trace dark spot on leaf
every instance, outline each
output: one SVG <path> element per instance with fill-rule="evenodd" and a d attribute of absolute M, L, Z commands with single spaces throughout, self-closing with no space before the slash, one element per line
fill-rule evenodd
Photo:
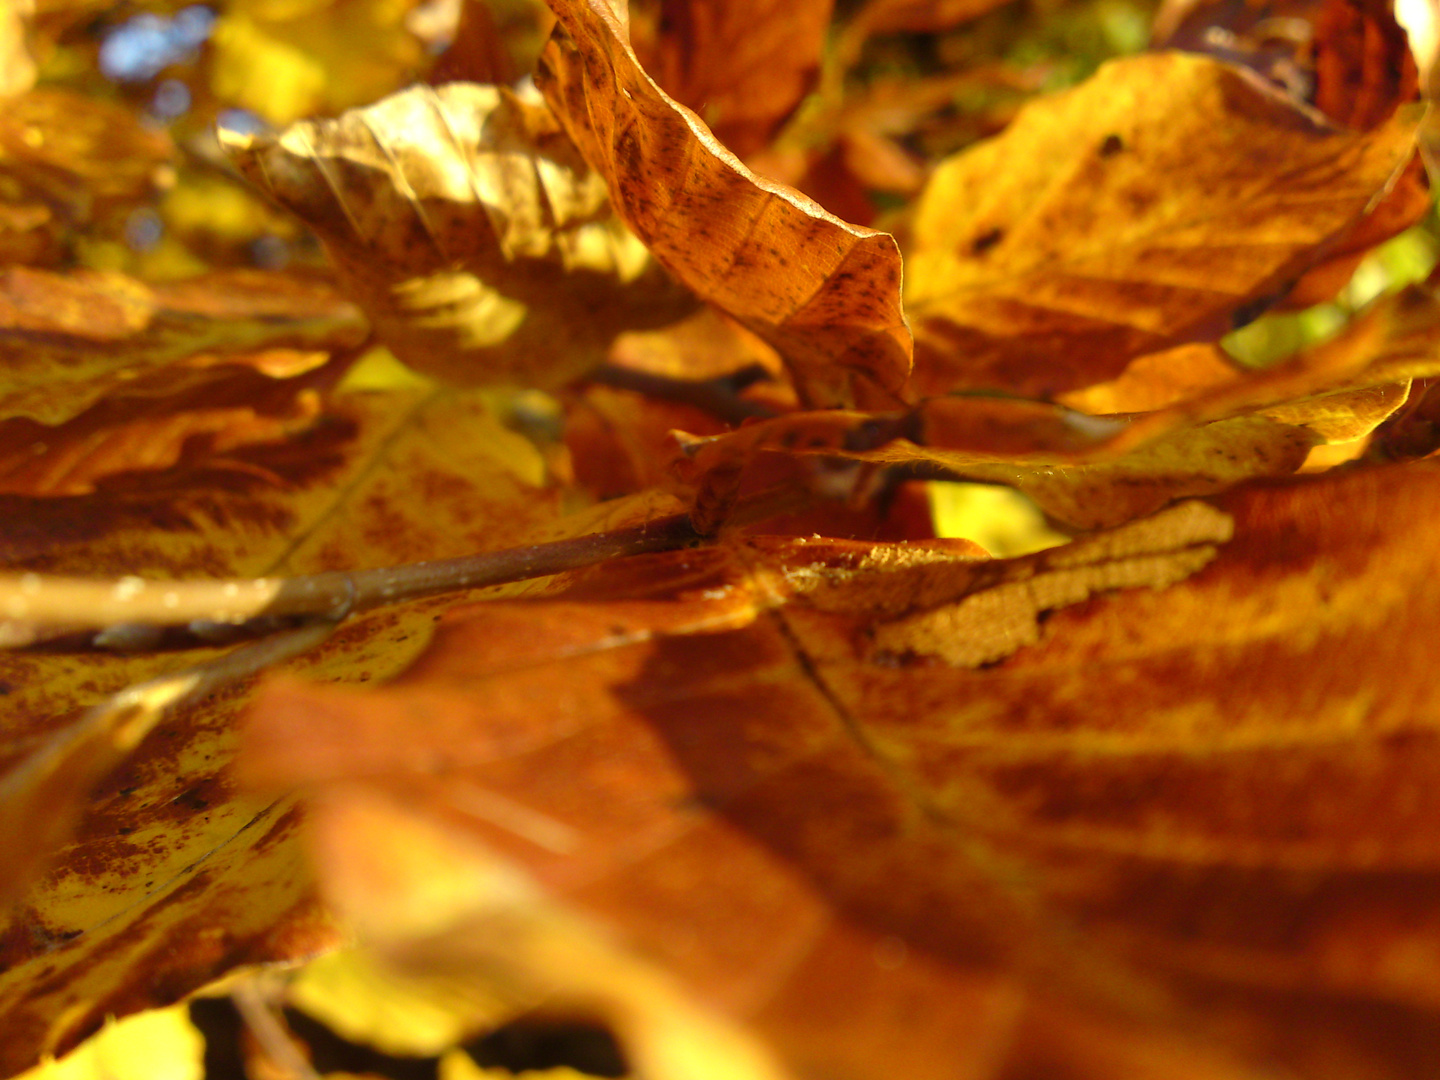
<path fill-rule="evenodd" d="M 998 227 L 994 227 L 980 234 L 972 241 L 971 248 L 972 255 L 981 255 L 1001 242 L 1004 236 L 1004 230 Z"/>
<path fill-rule="evenodd" d="M 1123 139 L 1117 134 L 1112 133 L 1106 136 L 1102 142 L 1098 152 L 1102 158 L 1111 157 L 1123 151 L 1125 147 Z"/>

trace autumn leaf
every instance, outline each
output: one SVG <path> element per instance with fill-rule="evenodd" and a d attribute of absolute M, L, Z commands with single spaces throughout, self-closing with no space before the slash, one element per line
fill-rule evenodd
<path fill-rule="evenodd" d="M 556 387 L 598 366 L 619 331 L 660 325 L 684 314 L 693 302 L 673 285 L 610 211 L 604 183 L 588 170 L 543 104 L 495 87 L 455 84 L 433 89 L 421 85 L 334 121 L 302 122 L 274 139 L 225 134 L 231 155 L 249 178 L 320 233 L 345 289 L 361 305 L 390 349 L 415 368 L 461 385 L 497 383 Z"/>
<path fill-rule="evenodd" d="M 1372 133 L 1345 133 L 1301 112 L 1243 74 L 1207 58 L 1166 52 L 1112 61 L 1083 86 L 1030 105 L 1002 135 L 942 163 L 914 208 L 907 254 L 906 306 L 919 341 L 915 384 L 925 394 L 988 386 L 1041 397 L 1106 380 L 1137 355 L 1224 332 L 1248 305 L 1267 303 L 1290 285 L 1380 197 L 1414 152 L 1416 116 L 1405 112 Z"/>
<path fill-rule="evenodd" d="M 818 79 L 823 47 L 832 12 L 832 0 L 807 0 L 803 3 L 779 3 L 774 0 L 720 3 L 715 0 L 672 1 L 629 6 L 630 39 L 644 68 L 669 97 L 695 112 L 723 145 L 742 159 L 766 146 Z"/>
<path fill-rule="evenodd" d="M 9 1036 L 0 1049 L 0 1066 L 13 1072 L 31 1065 L 40 1053 L 68 1050 L 110 1015 L 169 1002 L 240 963 L 308 956 L 336 940 L 332 922 L 316 905 L 292 838 L 297 819 L 288 804 L 237 794 L 230 776 L 234 716 L 246 695 L 231 687 L 168 720 L 86 801 L 86 787 L 66 791 L 66 801 L 86 813 L 59 867 L 9 915 L 3 934 L 7 970 L 0 977 L 0 1006 Z M 9 568 L 125 575 L 137 572 L 251 576 L 445 556 L 506 544 L 548 524 L 555 512 L 538 458 L 524 442 L 498 426 L 475 398 L 396 392 L 338 398 L 327 420 L 290 445 L 253 448 L 244 456 L 282 483 L 230 471 L 183 470 L 140 477 L 91 496 L 57 500 L 5 497 L 3 555 Z M 0 679 L 6 690 L 7 792 L 18 782 L 14 767 L 106 693 L 177 667 L 161 655 L 46 655 L 0 652 Z M 421 644 L 434 616 L 432 601 L 381 614 L 341 634 L 309 661 L 338 677 L 370 680 L 397 670 Z M 18 822 L 7 802 L 7 837 L 39 836 L 42 830 Z M 52 819 L 67 812 L 53 800 L 35 808 Z M 15 885 L 13 861 L 4 876 Z M 95 752 L 114 754 L 101 740 Z"/>
<path fill-rule="evenodd" d="M 364 341 L 367 331 L 357 312 L 322 281 L 310 277 L 235 271 L 153 286 L 121 274 L 79 271 L 65 274 L 11 265 L 0 271 L 0 355 L 5 361 L 0 380 L 0 417 L 23 416 L 49 425 L 68 420 L 120 388 L 155 396 L 233 374 L 227 363 L 290 375 L 323 362 L 330 352 L 350 349 Z"/>
<path fill-rule="evenodd" d="M 906 992 L 906 1073 L 948 1077 L 956 1060 L 977 1060 L 977 1076 L 1034 1075 L 1062 1060 L 1070 1076 L 1167 1075 L 1157 1064 L 1192 1055 L 1195 1076 L 1259 1076 L 1278 1066 L 1309 1077 L 1427 1076 L 1435 1064 L 1427 1040 L 1391 1037 L 1434 1025 L 1428 761 L 1431 549 L 1393 521 L 1424 521 L 1436 508 L 1436 470 L 1426 463 L 1253 489 L 1184 515 L 1021 560 L 979 563 L 945 550 L 783 540 L 645 560 L 595 574 L 562 599 L 452 611 L 431 651 L 401 679 L 378 693 L 274 681 L 249 717 L 248 775 L 300 791 L 389 793 L 450 834 L 474 837 L 527 871 L 543 890 L 598 918 L 768 1038 L 802 1074 L 892 1075 L 898 1043 L 894 1019 L 882 1003 Z M 971 635 L 1012 604 L 1026 631 L 977 649 Z M 368 842 L 328 829 L 319 873 Z M 1090 589 L 1161 582 L 1188 577 L 1163 589 L 1130 588 L 1066 608 Z M 568 838 L 562 852 L 522 825 L 530 819 Z"/>
<path fill-rule="evenodd" d="M 303 966 L 347 940 L 390 992 L 448 1004 L 416 1066 L 455 1080 L 489 1076 L 487 1049 L 563 1022 L 607 1042 L 607 1072 L 660 1080 L 951 1080 L 1421 1080 L 1438 1072 L 1432 742 L 1435 468 L 1438 429 L 1434 221 L 1377 250 L 1428 212 L 1411 57 L 1385 0 L 1303 0 L 1198 11 L 1189 25 L 1217 57 L 1154 52 L 1097 66 L 1102 51 L 1139 48 L 1148 12 L 1125 1 L 1048 6 L 908 0 L 790 6 L 671 0 L 633 12 L 604 0 L 553 0 L 555 32 L 529 85 L 543 11 L 404 0 L 235 0 L 201 11 L 173 49 L 177 18 L 56 0 L 0 23 L 14 84 L 0 128 L 0 896 L 0 1064 L 14 1074 L 134 1013 L 175 1019 L 192 1072 L 199 1049 L 171 1006 L 188 998 L 216 1080 L 227 1055 L 254 1076 L 392 1072 L 403 1063 L 329 1061 L 324 1040 L 379 1041 L 375 1009 Z M 1230 360 L 1231 327 L 1333 296 L 1289 355 L 1261 369 Z M 991 511 L 955 514 L 931 480 L 992 484 Z M 106 1034 L 58 1068 L 155 1071 L 147 1060 L 112 1068 Z M 1030 554 L 994 559 L 967 537 L 1016 535 Z M 836 200 L 830 212 L 754 169 Z M 299 220 L 266 210 L 232 165 Z"/>
<path fill-rule="evenodd" d="M 536 81 L 588 163 L 606 180 L 616 211 L 663 265 L 701 297 L 730 314 L 777 349 L 790 368 L 801 398 L 815 405 L 836 405 L 895 400 L 909 372 L 911 339 L 899 302 L 900 258 L 892 237 L 842 222 L 793 189 L 758 178 L 717 142 L 699 118 L 665 94 L 638 64 L 621 24 L 604 0 L 556 0 L 557 33 L 543 54 Z"/>

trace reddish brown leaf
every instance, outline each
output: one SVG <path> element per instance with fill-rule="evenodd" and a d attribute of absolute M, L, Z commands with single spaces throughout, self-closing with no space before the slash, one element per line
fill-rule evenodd
<path fill-rule="evenodd" d="M 834 0 L 744 0 L 660 0 L 642 5 L 630 4 L 630 35 L 640 62 L 668 95 L 700 116 L 722 144 L 742 159 L 764 148 L 816 81 Z"/>
<path fill-rule="evenodd" d="M 545 891 L 595 916 L 767 1037 L 802 1075 L 912 1076 L 997 1078 L 1155 1076 L 1430 1077 L 1437 1067 L 1437 808 L 1430 771 L 1437 748 L 1429 626 L 1440 594 L 1428 523 L 1440 512 L 1440 470 L 1420 463 L 1256 488 L 1221 501 L 1227 517 L 1205 508 L 1020 560 L 975 563 L 943 549 L 776 541 L 640 560 L 598 572 L 563 599 L 452 612 L 430 654 L 393 686 L 371 693 L 274 682 L 249 720 L 249 775 L 272 785 L 323 791 L 356 783 L 386 794 L 522 864 Z M 1128 589 L 1067 607 L 1091 589 L 1181 578 L 1211 558 L 1197 574 L 1163 589 Z M 992 652 L 971 650 L 980 633 L 1029 625 Z"/>
<path fill-rule="evenodd" d="M 817 406 L 895 400 L 908 376 L 912 340 L 900 307 L 900 255 L 891 236 L 844 223 L 795 190 L 756 177 L 719 143 L 696 115 L 667 96 L 641 68 L 607 0 L 557 0 L 552 5 L 560 24 L 537 73 L 542 90 L 586 159 L 607 182 L 616 211 L 665 267 L 702 297 L 729 313 L 776 348 L 790 368 L 803 399 Z"/>

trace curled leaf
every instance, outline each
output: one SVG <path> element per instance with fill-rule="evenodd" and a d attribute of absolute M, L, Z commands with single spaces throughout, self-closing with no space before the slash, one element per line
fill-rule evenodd
<path fill-rule="evenodd" d="M 249 178 L 319 233 L 345 290 L 362 306 L 385 343 L 410 366 L 457 384 L 505 383 L 556 387 L 600 364 L 609 343 L 619 331 L 671 322 L 694 304 L 669 281 L 610 210 L 605 185 L 582 161 L 545 106 L 496 87 L 454 83 L 440 88 L 418 86 L 334 120 L 304 121 L 273 138 L 221 133 L 233 160 Z"/>
<path fill-rule="evenodd" d="M 900 305 L 901 262 L 893 237 L 841 221 L 795 190 L 757 177 L 717 140 L 695 114 L 666 95 L 640 66 L 621 24 L 605 0 L 553 0 L 558 30 L 542 55 L 538 81 L 553 109 L 587 160 L 605 180 L 617 212 L 663 265 L 704 299 L 724 310 L 776 348 L 788 364 L 802 398 L 814 406 L 895 401 L 909 373 L 912 342 Z"/>

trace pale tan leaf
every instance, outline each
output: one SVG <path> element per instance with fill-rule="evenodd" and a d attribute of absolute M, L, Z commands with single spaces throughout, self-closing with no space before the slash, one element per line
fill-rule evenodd
<path fill-rule="evenodd" d="M 560 386 L 599 365 L 612 338 L 622 330 L 657 326 L 682 316 L 695 302 L 673 285 L 611 211 L 604 182 L 587 168 L 544 104 L 496 87 L 454 83 L 440 88 L 418 86 L 334 120 L 300 122 L 274 138 L 221 133 L 232 158 L 248 177 L 320 234 L 344 287 L 364 309 L 384 342 L 407 364 L 452 383 Z"/>

